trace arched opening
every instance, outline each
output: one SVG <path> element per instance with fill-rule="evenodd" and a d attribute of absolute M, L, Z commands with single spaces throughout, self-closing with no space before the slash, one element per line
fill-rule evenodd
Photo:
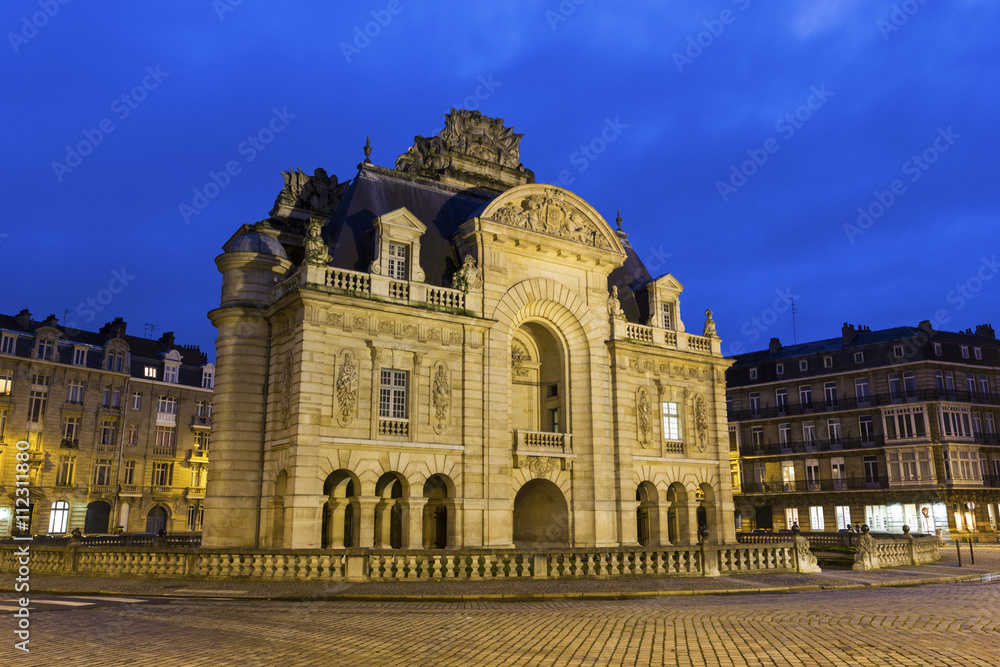
<path fill-rule="evenodd" d="M 284 497 L 287 491 L 287 472 L 283 470 L 278 473 L 275 482 L 275 490 L 272 499 L 271 515 L 272 519 L 271 524 L 271 538 L 270 540 L 272 548 L 282 548 L 284 543 Z"/>
<path fill-rule="evenodd" d="M 168 515 L 166 509 L 158 505 L 152 508 L 147 515 L 145 533 L 158 534 L 161 530 L 165 531 L 167 527 L 167 521 Z"/>
<path fill-rule="evenodd" d="M 130 509 L 130 504 L 124 501 L 121 505 L 119 515 L 118 528 L 122 531 L 128 531 L 129 527 Z"/>
<path fill-rule="evenodd" d="M 566 371 L 566 360 L 563 346 L 547 327 L 537 322 L 528 321 L 521 325 L 514 334 L 511 352 L 512 386 L 511 391 L 511 414 L 514 429 L 531 432 L 551 432 L 564 433 L 569 431 L 567 422 Z"/>
<path fill-rule="evenodd" d="M 434 474 L 428 478 L 423 487 L 423 497 L 428 500 L 424 507 L 422 520 L 423 530 L 423 544 L 425 548 L 441 549 L 448 548 L 450 539 L 449 521 L 454 519 L 448 516 L 448 509 L 447 500 L 449 496 L 449 486 L 448 481 L 442 474 Z"/>
<path fill-rule="evenodd" d="M 48 534 L 63 534 L 67 532 L 69 512 L 70 505 L 67 501 L 62 500 L 52 503 L 48 529 Z"/>
<path fill-rule="evenodd" d="M 668 487 L 667 499 L 670 504 L 668 511 L 668 538 L 671 544 L 691 544 L 691 534 L 689 528 L 688 497 L 687 491 L 682 484 L 675 482 Z"/>
<path fill-rule="evenodd" d="M 376 494 L 380 499 L 376 506 L 374 526 L 375 532 L 374 547 L 379 548 L 385 548 L 398 549 L 402 547 L 403 537 L 402 504 L 400 500 L 405 494 L 404 480 L 398 473 L 389 472 L 382 475 L 376 484 Z"/>
<path fill-rule="evenodd" d="M 648 481 L 644 481 L 636 489 L 636 500 L 639 504 L 636 509 L 637 542 L 642 546 L 659 544 L 659 526 L 658 493 L 654 485 Z"/>
<path fill-rule="evenodd" d="M 710 537 L 717 537 L 718 528 L 715 518 L 715 496 L 714 491 L 710 484 L 704 482 L 696 489 L 695 498 L 697 505 L 696 517 L 699 534 L 699 541 L 707 540 Z"/>
<path fill-rule="evenodd" d="M 84 533 L 88 534 L 103 533 L 107 533 L 109 528 L 111 509 L 111 505 L 104 501 L 95 501 L 88 504 L 85 518 Z"/>
<path fill-rule="evenodd" d="M 329 474 L 324 483 L 323 492 L 327 499 L 324 503 L 322 515 L 321 538 L 321 548 L 348 548 L 360 544 L 360 532 L 355 519 L 360 485 L 349 470 L 340 469 Z"/>
<path fill-rule="evenodd" d="M 562 492 L 553 482 L 543 479 L 535 479 L 526 483 L 518 492 L 514 500 L 513 523 L 513 541 L 518 548 L 537 548 L 569 546 L 569 520 L 568 507 Z"/>

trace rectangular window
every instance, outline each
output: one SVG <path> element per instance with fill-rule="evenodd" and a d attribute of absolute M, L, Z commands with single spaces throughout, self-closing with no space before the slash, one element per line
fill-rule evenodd
<path fill-rule="evenodd" d="M 756 380 L 758 377 L 758 369 L 755 367 L 753 367 L 749 369 L 749 378 L 752 380 Z"/>
<path fill-rule="evenodd" d="M 879 478 L 877 458 L 876 456 L 864 456 L 863 463 L 866 485 L 869 488 L 877 488 L 879 484 Z"/>
<path fill-rule="evenodd" d="M 974 349 L 973 347 L 974 358 L 977 360 L 982 360 L 982 352 L 981 348 L 977 347 L 975 347 Z"/>
<path fill-rule="evenodd" d="M 883 415 L 885 434 L 886 439 L 905 439 L 926 436 L 926 423 L 923 408 L 899 408 L 885 411 Z"/>
<path fill-rule="evenodd" d="M 973 435 L 976 436 L 980 435 L 982 432 L 982 428 L 981 415 L 977 411 L 972 414 L 972 427 Z"/>
<path fill-rule="evenodd" d="M 164 374 L 163 381 L 169 383 L 178 383 L 178 366 L 172 364 L 168 365 L 164 368 Z"/>
<path fill-rule="evenodd" d="M 175 428 L 170 426 L 157 426 L 155 436 L 155 447 L 160 448 L 174 448 L 174 442 Z"/>
<path fill-rule="evenodd" d="M 966 374 L 967 390 L 969 394 L 969 400 L 972 400 L 976 390 L 975 377 L 971 374 Z"/>
<path fill-rule="evenodd" d="M 901 378 L 898 373 L 893 373 L 888 376 L 888 381 L 890 397 L 893 402 L 899 402 L 902 398 L 902 389 Z"/>
<path fill-rule="evenodd" d="M 197 488 L 203 486 L 203 466 L 198 464 L 193 464 L 191 470 L 191 487 Z"/>
<path fill-rule="evenodd" d="M 111 396 L 111 400 L 110 407 L 114 409 L 120 409 L 121 388 L 116 386 L 112 388 Z"/>
<path fill-rule="evenodd" d="M 667 440 L 680 441 L 682 436 L 679 414 L 679 404 L 675 402 L 662 402 L 664 437 Z"/>
<path fill-rule="evenodd" d="M 78 366 L 86 366 L 87 362 L 87 350 L 84 348 L 78 347 L 74 348 L 73 361 L 73 365 Z"/>
<path fill-rule="evenodd" d="M 763 445 L 763 427 L 759 426 L 755 426 L 751 428 L 751 443 L 754 449 L 757 450 L 761 449 Z"/>
<path fill-rule="evenodd" d="M 791 461 L 784 461 L 781 463 L 782 479 L 783 486 L 785 491 L 795 491 L 795 476 L 794 463 Z"/>
<path fill-rule="evenodd" d="M 824 385 L 824 396 L 827 409 L 838 409 L 837 387 L 836 382 L 826 382 Z"/>
<path fill-rule="evenodd" d="M 864 355 L 863 351 L 858 351 L 854 353 L 854 362 L 858 364 L 860 364 L 864 362 Z"/>
<path fill-rule="evenodd" d="M 382 369 L 381 374 L 380 399 L 380 417 L 384 419 L 394 419 L 403 420 L 407 419 L 407 393 L 408 375 L 406 371 L 393 369 Z"/>
<path fill-rule="evenodd" d="M 893 348 L 893 353 L 895 357 L 902 357 L 903 355 L 903 346 L 901 345 L 895 345 Z"/>
<path fill-rule="evenodd" d="M 812 531 L 821 531 L 825 530 L 825 526 L 823 510 L 823 506 L 810 506 L 810 526 Z"/>
<path fill-rule="evenodd" d="M 804 422 L 802 426 L 803 432 L 803 438 L 804 442 L 809 443 L 814 443 L 816 440 L 816 434 L 815 427 L 814 423 L 810 422 Z"/>
<path fill-rule="evenodd" d="M 93 484 L 97 486 L 105 486 L 111 484 L 112 461 L 109 459 L 97 459 L 94 465 L 94 469 Z"/>
<path fill-rule="evenodd" d="M 817 459 L 810 459 L 806 461 L 806 477 L 808 488 L 810 491 L 819 489 L 819 463 Z"/>
<path fill-rule="evenodd" d="M 7 354 L 15 354 L 17 336 L 10 334 L 3 334 L 0 340 L 0 353 Z"/>
<path fill-rule="evenodd" d="M 782 388 L 775 391 L 775 398 L 777 409 L 780 415 L 786 413 L 788 402 L 787 389 Z"/>
<path fill-rule="evenodd" d="M 144 366 L 144 377 L 154 379 L 156 379 L 157 375 L 157 368 L 152 366 Z"/>
<path fill-rule="evenodd" d="M 68 444 L 72 445 L 73 441 L 77 441 L 79 437 L 80 417 L 64 417 L 63 428 L 63 438 Z"/>
<path fill-rule="evenodd" d="M 672 330 L 672 308 L 670 303 L 663 303 L 661 306 L 661 322 L 664 329 L 668 330 Z"/>
<path fill-rule="evenodd" d="M 72 486 L 74 478 L 76 457 L 69 456 L 60 457 L 59 466 L 57 470 L 56 486 Z"/>
<path fill-rule="evenodd" d="M 833 361 L 832 357 L 828 356 L 824 356 L 823 358 L 823 362 L 824 368 L 832 368 L 833 366 Z"/>
<path fill-rule="evenodd" d="M 70 380 L 67 384 L 67 402 L 73 404 L 83 404 L 84 385 L 84 381 Z"/>
<path fill-rule="evenodd" d="M 408 273 L 407 262 L 409 251 L 409 247 L 405 245 L 390 242 L 388 243 L 387 264 L 387 274 L 389 278 L 400 280 L 408 280 Z"/>
<path fill-rule="evenodd" d="M 760 394 L 757 392 L 753 392 L 749 394 L 749 404 L 751 416 L 760 416 Z"/>
<path fill-rule="evenodd" d="M 828 429 L 829 439 L 831 443 L 841 443 L 842 441 L 841 419 L 835 418 L 828 420 Z"/>
<path fill-rule="evenodd" d="M 960 349 L 962 358 L 968 359 L 970 357 L 969 352 L 969 347 L 967 346 L 960 346 Z"/>
<path fill-rule="evenodd" d="M 811 386 L 807 385 L 799 387 L 800 399 L 800 404 L 804 409 L 808 409 L 812 407 L 812 395 Z"/>
<path fill-rule="evenodd" d="M 199 530 L 202 522 L 203 512 L 203 508 L 198 504 L 193 504 L 188 507 L 187 524 L 187 529 L 190 531 L 194 531 Z"/>
<path fill-rule="evenodd" d="M 855 381 L 855 395 L 857 399 L 858 407 L 869 407 L 870 405 L 869 382 L 867 378 L 857 378 Z"/>
<path fill-rule="evenodd" d="M 157 406 L 157 424 L 167 424 L 172 425 L 176 423 L 177 407 L 177 400 L 169 396 L 159 396 Z"/>
<path fill-rule="evenodd" d="M 863 443 L 870 443 L 874 442 L 874 433 L 873 418 L 870 416 L 861 416 L 859 419 L 859 430 L 861 439 Z"/>
<path fill-rule="evenodd" d="M 12 393 L 13 379 L 13 372 L 9 370 L 0 370 L 0 396 L 8 396 Z"/>
<path fill-rule="evenodd" d="M 945 436 L 960 437 L 972 437 L 971 420 L 971 416 L 970 411 L 959 408 L 950 408 L 940 407 L 941 417 L 942 432 Z"/>
<path fill-rule="evenodd" d="M 105 408 L 110 407 L 111 395 L 111 389 L 110 385 L 105 385 L 102 390 L 101 406 Z"/>
<path fill-rule="evenodd" d="M 846 486 L 845 462 L 844 458 L 839 457 L 831 459 L 831 474 L 833 482 L 833 490 L 844 490 Z"/>
<path fill-rule="evenodd" d="M 7 417 L 7 409 L 3 408 L 5 409 L 0 409 L 0 441 L 5 431 Z M 2 464 L 2 453 L 0 453 L 0 464 Z"/>
<path fill-rule="evenodd" d="M 142 392 L 133 392 L 132 397 L 132 410 L 140 410 L 142 402 Z"/>
<path fill-rule="evenodd" d="M 210 433 L 203 431 L 199 431 L 194 434 L 194 446 L 196 451 L 203 456 L 207 454 L 210 442 Z"/>
<path fill-rule="evenodd" d="M 41 339 L 37 345 L 37 358 L 40 360 L 52 360 L 54 346 L 52 341 L 48 339 Z"/>
<path fill-rule="evenodd" d="M 808 370 L 808 361 L 806 360 L 800 360 L 799 364 L 799 368 L 801 372 L 804 372 Z"/>
<path fill-rule="evenodd" d="M 790 441 L 790 434 L 791 428 L 789 423 L 783 423 L 778 425 L 779 443 L 784 444 L 788 444 Z"/>
<path fill-rule="evenodd" d="M 28 421 L 32 423 L 39 423 L 43 421 L 47 401 L 48 387 L 41 385 L 33 385 L 30 394 L 28 408 Z M 47 384 L 48 377 L 45 378 Z"/>
<path fill-rule="evenodd" d="M 136 462 L 135 460 L 128 460 L 124 461 L 122 484 L 127 485 L 133 485 L 135 472 Z"/>
<path fill-rule="evenodd" d="M 790 529 L 794 526 L 798 526 L 798 512 L 797 508 L 785 508 L 785 514 L 786 526 Z"/>
<path fill-rule="evenodd" d="M 935 342 L 934 344 L 933 342 L 933 350 L 935 355 L 938 356 L 942 356 L 942 345 L 939 343 Z"/>
<path fill-rule="evenodd" d="M 205 369 L 207 370 L 203 370 L 202 381 L 202 388 L 210 389 L 214 388 L 214 374 L 212 371 Z"/>
<path fill-rule="evenodd" d="M 903 384 L 906 400 L 911 401 L 916 400 L 918 396 L 915 374 L 913 371 L 903 373 Z"/>
<path fill-rule="evenodd" d="M 850 513 L 850 507 L 845 505 L 846 506 L 836 506 L 835 510 L 838 530 L 844 530 L 850 527 L 852 523 Z"/>
<path fill-rule="evenodd" d="M 978 376 L 979 386 L 979 396 L 980 400 L 988 401 L 990 394 L 989 384 L 987 376 L 982 374 Z"/>
<path fill-rule="evenodd" d="M 100 429 L 99 444 L 104 445 L 115 445 L 115 422 L 110 420 L 101 420 Z"/>
<path fill-rule="evenodd" d="M 155 462 L 153 466 L 152 484 L 155 486 L 170 486 L 172 483 L 172 477 L 173 463 L 167 462 Z"/>
<path fill-rule="evenodd" d="M 985 434 L 994 434 L 997 432 L 995 430 L 994 417 L 992 413 L 985 413 L 984 418 Z"/>
<path fill-rule="evenodd" d="M 133 424 L 129 426 L 127 444 L 130 446 L 137 446 L 138 442 L 138 424 Z"/>
<path fill-rule="evenodd" d="M 776 366 L 776 374 L 779 375 L 783 375 L 784 373 L 784 364 L 782 363 L 777 363 Z"/>

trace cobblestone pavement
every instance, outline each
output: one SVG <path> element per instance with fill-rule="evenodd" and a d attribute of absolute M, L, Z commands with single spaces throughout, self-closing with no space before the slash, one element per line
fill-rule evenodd
<path fill-rule="evenodd" d="M 69 665 L 92 666 L 239 665 L 243 666 L 508 665 L 997 665 L 1000 660 L 1000 582 L 737 596 L 691 596 L 627 600 L 548 600 L 529 602 L 304 602 L 178 598 L 159 605 L 131 604 L 33 613 L 30 655 L 14 651 L 11 631 L 1 633 L 8 645 L 0 647 L 0 665 Z M 9 616 L 0 625 L 10 627 Z"/>

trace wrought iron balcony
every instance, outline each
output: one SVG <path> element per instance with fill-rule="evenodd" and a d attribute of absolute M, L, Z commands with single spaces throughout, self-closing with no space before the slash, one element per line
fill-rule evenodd
<path fill-rule="evenodd" d="M 745 494 L 775 494 L 788 493 L 874 490 L 890 488 L 888 477 L 869 478 L 865 477 L 852 477 L 839 479 L 803 480 L 786 481 L 776 480 L 759 482 L 745 481 L 741 483 L 741 491 Z"/>
<path fill-rule="evenodd" d="M 745 443 L 741 445 L 740 455 L 744 457 L 774 456 L 796 454 L 801 454 L 870 448 L 885 446 L 885 438 L 881 435 L 874 435 L 866 438 L 860 437 L 841 438 L 830 440 L 794 441 L 782 443 L 769 443 L 763 444 Z"/>

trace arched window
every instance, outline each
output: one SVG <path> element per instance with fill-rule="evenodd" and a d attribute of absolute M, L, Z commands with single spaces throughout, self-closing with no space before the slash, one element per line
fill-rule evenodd
<path fill-rule="evenodd" d="M 57 501 L 52 504 L 48 530 L 48 534 L 62 534 L 67 531 L 69 508 L 69 502 L 60 500 L 62 501 Z"/>

